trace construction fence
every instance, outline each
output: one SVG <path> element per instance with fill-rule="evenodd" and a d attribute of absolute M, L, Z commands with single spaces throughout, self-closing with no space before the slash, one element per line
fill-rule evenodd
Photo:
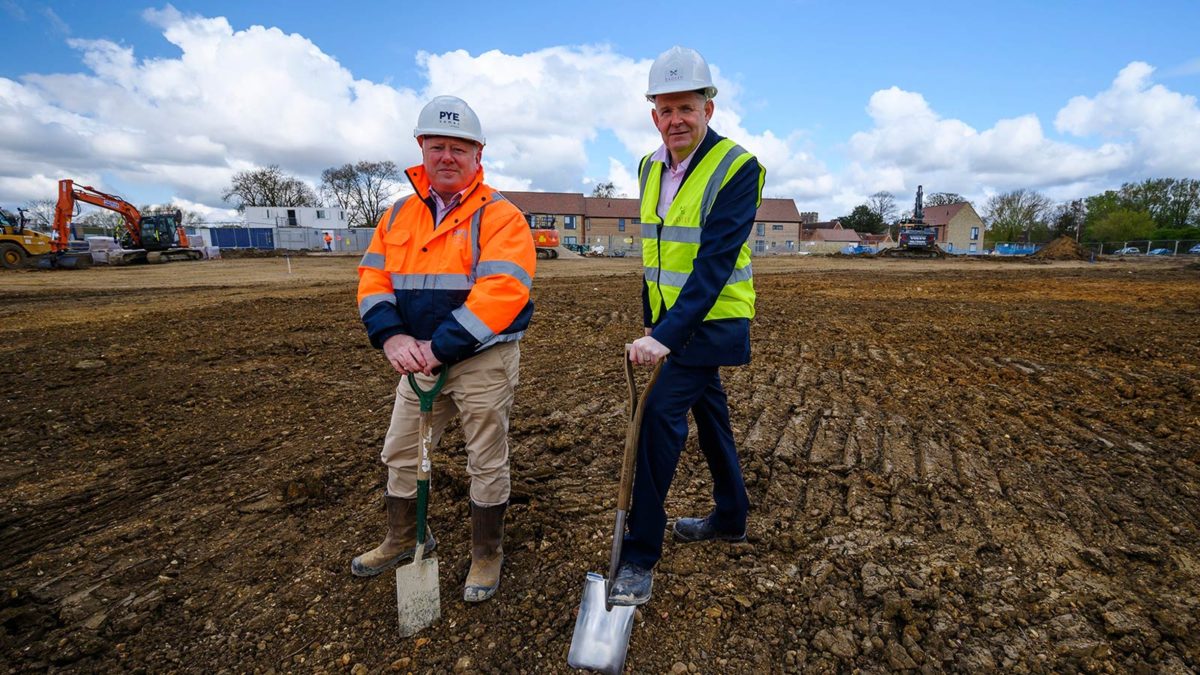
<path fill-rule="evenodd" d="M 305 227 L 226 227 L 186 228 L 189 236 L 200 236 L 207 244 L 226 249 L 280 249 L 302 251 L 326 251 L 325 234 L 329 233 L 332 239 L 328 249 L 334 252 L 361 252 L 367 249 L 375 228 L 322 229 Z"/>
<path fill-rule="evenodd" d="M 189 237 L 199 237 L 205 245 L 229 249 L 275 249 L 321 251 L 325 250 L 324 236 L 327 231 L 332 237 L 331 248 L 332 252 L 361 252 L 367 249 L 375 228 L 326 229 L 288 226 L 252 227 L 229 223 L 202 223 L 184 228 Z M 1095 242 L 1080 242 L 1081 247 L 1098 255 L 1150 255 L 1159 256 L 1200 255 L 1200 240 L 1142 240 Z M 749 242 L 753 256 L 873 253 L 892 244 L 871 247 L 845 242 L 763 240 L 752 237 Z M 609 236 L 588 236 L 582 244 L 570 236 L 563 236 L 563 246 L 578 253 L 609 257 L 641 256 L 641 238 L 624 235 Z M 959 248 L 943 249 L 952 254 L 1017 256 L 1034 254 L 1044 243 L 997 242 L 982 250 L 974 251 Z M 89 236 L 119 236 L 119 232 L 110 227 L 74 226 L 72 236 L 81 240 Z"/>
<path fill-rule="evenodd" d="M 624 235 L 591 235 L 586 238 L 586 242 L 580 243 L 576 237 L 570 235 L 562 236 L 563 247 L 581 254 L 608 257 L 641 256 L 641 238 Z M 847 246 L 847 242 L 823 241 L 779 241 L 751 238 L 748 242 L 753 256 L 817 255 L 838 253 Z"/>
<path fill-rule="evenodd" d="M 1081 242 L 1080 246 L 1087 251 L 1100 255 L 1152 255 L 1157 256 L 1200 255 L 1200 240 L 1130 240 L 1126 241 L 1094 242 Z M 1042 247 L 1045 243 L 1028 243 L 998 242 L 993 244 L 991 249 L 984 252 L 994 255 L 1031 255 Z"/>

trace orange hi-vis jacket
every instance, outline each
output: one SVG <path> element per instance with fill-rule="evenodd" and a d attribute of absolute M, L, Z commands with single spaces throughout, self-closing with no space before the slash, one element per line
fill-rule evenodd
<path fill-rule="evenodd" d="M 435 223 L 436 207 L 424 168 L 419 165 L 405 171 L 416 193 L 400 199 L 381 216 L 370 244 L 359 266 L 358 308 L 372 345 L 378 348 L 392 335 L 405 334 L 419 340 L 431 340 L 432 353 L 445 364 L 456 363 L 500 342 L 519 340 L 524 333 L 534 310 L 529 293 L 536 266 L 536 253 L 530 229 L 522 213 L 499 193 L 483 183 L 482 167 L 457 204 L 439 223 Z"/>

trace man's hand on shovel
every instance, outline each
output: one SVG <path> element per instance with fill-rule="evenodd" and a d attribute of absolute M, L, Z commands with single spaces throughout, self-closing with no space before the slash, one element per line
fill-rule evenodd
<path fill-rule="evenodd" d="M 417 372 L 422 372 L 427 368 L 418 342 L 409 335 L 398 334 L 390 337 L 383 343 L 383 351 L 389 362 L 396 371 L 402 375 Z"/>
<path fill-rule="evenodd" d="M 647 330 L 647 335 L 632 342 L 629 351 L 629 359 L 634 365 L 653 366 L 670 354 L 670 349 L 649 335 Z"/>
<path fill-rule="evenodd" d="M 422 359 L 424 363 L 424 368 L 420 371 L 425 375 L 430 376 L 437 374 L 442 363 L 432 352 L 431 341 L 426 341 L 422 340 L 417 342 Z"/>

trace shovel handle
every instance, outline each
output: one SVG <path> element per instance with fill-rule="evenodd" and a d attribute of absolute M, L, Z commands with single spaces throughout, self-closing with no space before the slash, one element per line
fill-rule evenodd
<path fill-rule="evenodd" d="M 607 601 L 607 595 L 615 579 L 620 560 L 627 514 L 630 505 L 632 488 L 640 430 L 645 402 L 659 376 L 665 359 L 658 362 L 640 396 L 629 357 L 630 345 L 626 343 L 623 362 L 629 394 L 630 418 L 626 432 L 624 452 L 621 467 L 617 512 L 614 530 L 609 572 L 605 585 L 606 610 L 612 610 Z"/>
<path fill-rule="evenodd" d="M 412 373 L 408 373 L 408 382 L 420 401 L 419 447 L 420 451 L 417 473 L 416 553 L 414 562 L 420 562 L 423 556 L 426 536 L 426 525 L 431 466 L 432 426 L 432 413 L 434 402 L 444 385 L 448 374 L 448 366 L 443 366 L 437 380 L 429 390 L 421 389 Z"/>
<path fill-rule="evenodd" d="M 439 375 L 433 386 L 428 390 L 423 390 L 418 384 L 413 373 L 408 373 L 407 378 L 410 386 L 419 399 L 421 412 L 432 412 L 435 400 L 445 383 L 448 373 L 449 366 L 441 365 Z"/>
<path fill-rule="evenodd" d="M 644 410 L 644 405 L 661 371 L 665 358 L 656 364 L 646 385 L 639 396 L 632 365 L 628 357 L 631 345 L 626 344 L 623 362 L 629 393 L 629 424 L 626 431 L 624 452 L 622 461 L 618 500 L 618 511 L 629 511 L 640 430 Z"/>

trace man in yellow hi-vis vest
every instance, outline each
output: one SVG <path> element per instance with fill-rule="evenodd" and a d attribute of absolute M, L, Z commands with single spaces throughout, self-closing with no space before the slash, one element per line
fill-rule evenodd
<path fill-rule="evenodd" d="M 619 571 L 608 598 L 614 605 L 640 605 L 650 600 L 653 567 L 661 556 L 666 516 L 663 505 L 688 433 L 687 415 L 690 410 L 697 426 L 699 444 L 713 478 L 714 509 L 706 517 L 678 519 L 672 529 L 676 541 L 745 540 L 748 501 L 729 420 L 727 399 L 719 377 L 719 366 L 745 365 L 750 359 L 749 322 L 754 314 L 755 295 L 747 243 L 759 204 L 765 172 L 753 155 L 708 128 L 716 92 L 707 63 L 697 51 L 676 46 L 659 56 L 651 67 L 647 97 L 654 105 L 652 116 L 664 145 L 641 161 L 639 171 L 644 279 L 642 291 L 645 334 L 633 342 L 629 357 L 635 364 L 652 365 L 667 359 L 644 409 L 632 501 Z"/>

